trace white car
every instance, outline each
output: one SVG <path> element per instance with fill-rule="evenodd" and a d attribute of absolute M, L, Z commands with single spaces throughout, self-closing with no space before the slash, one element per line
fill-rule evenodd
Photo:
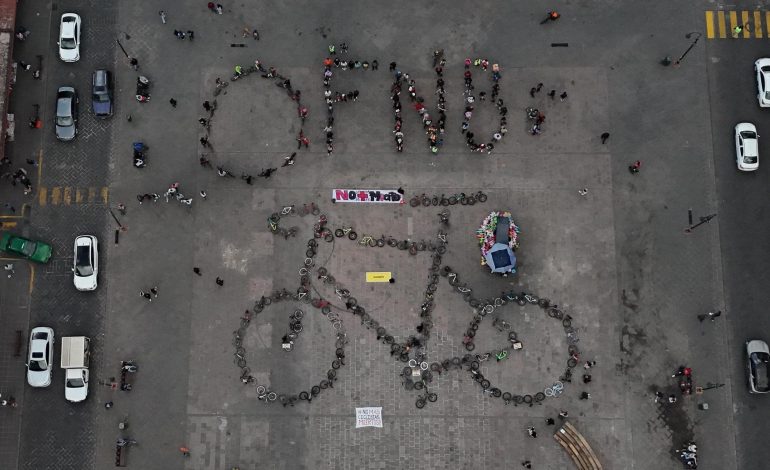
<path fill-rule="evenodd" d="M 738 123 L 735 128 L 736 162 L 739 170 L 744 171 L 754 171 L 758 169 L 758 136 L 756 131 L 756 127 L 751 123 L 743 122 L 745 123 Z"/>
<path fill-rule="evenodd" d="M 64 13 L 61 17 L 59 39 L 58 43 L 59 47 L 59 55 L 61 60 L 65 62 L 77 62 L 80 58 L 80 40 L 81 20 L 80 16 L 74 13 Z"/>
<path fill-rule="evenodd" d="M 54 332 L 52 328 L 48 327 L 37 327 L 31 330 L 30 337 L 27 367 L 27 380 L 30 386 L 35 387 L 46 387 L 50 385 L 51 381 L 53 367 L 52 362 L 54 344 Z"/>
<path fill-rule="evenodd" d="M 97 288 L 98 266 L 98 242 L 96 237 L 91 235 L 83 235 L 76 237 L 74 245 L 74 265 L 73 269 L 74 277 L 74 284 L 77 290 L 82 291 L 92 291 Z"/>
<path fill-rule="evenodd" d="M 770 392 L 770 370 L 768 367 L 770 360 L 770 349 L 765 341 L 759 340 L 751 340 L 746 343 L 746 351 L 748 360 L 749 392 L 757 394 L 764 394 Z"/>

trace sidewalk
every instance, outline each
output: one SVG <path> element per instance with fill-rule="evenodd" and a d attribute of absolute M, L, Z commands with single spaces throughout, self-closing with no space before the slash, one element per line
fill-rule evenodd
<path fill-rule="evenodd" d="M 15 408 L 0 406 L 0 468 L 11 469 L 18 468 L 17 463 L 25 385 L 25 358 L 29 328 L 29 303 L 35 266 L 27 261 L 2 257 L 0 261 L 1 265 L 13 264 L 14 272 L 10 278 L 5 270 L 0 271 L 0 324 L 4 326 L 0 331 L 0 391 L 4 400 L 13 395 L 19 406 Z"/>

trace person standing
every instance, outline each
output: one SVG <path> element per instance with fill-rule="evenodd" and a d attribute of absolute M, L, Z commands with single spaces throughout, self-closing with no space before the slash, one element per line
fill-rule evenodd
<path fill-rule="evenodd" d="M 604 144 L 605 144 L 610 135 L 611 134 L 607 132 L 603 132 L 600 137 L 601 139 L 601 143 Z"/>
<path fill-rule="evenodd" d="M 223 286 L 224 282 L 220 277 L 216 277 L 215 283 L 219 286 Z"/>

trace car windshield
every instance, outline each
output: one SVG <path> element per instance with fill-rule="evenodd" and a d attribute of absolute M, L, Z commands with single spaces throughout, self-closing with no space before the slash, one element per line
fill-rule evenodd
<path fill-rule="evenodd" d="M 755 132 L 753 131 L 743 131 L 739 134 L 745 139 L 756 139 L 757 136 Z"/>
<path fill-rule="evenodd" d="M 85 386 L 85 384 L 82 378 L 71 378 L 66 380 L 66 387 L 69 388 L 81 388 Z"/>
<path fill-rule="evenodd" d="M 764 65 L 766 66 L 762 66 L 760 70 L 765 73 L 766 73 L 770 72 L 770 65 Z"/>
<path fill-rule="evenodd" d="M 76 43 L 74 39 L 75 38 L 62 38 L 60 42 L 60 47 L 63 49 L 69 50 L 77 48 L 76 47 Z"/>
<path fill-rule="evenodd" d="M 37 243 L 32 241 L 26 241 L 23 245 L 22 250 L 23 254 L 29 257 L 33 255 L 36 249 L 37 245 Z"/>
<path fill-rule="evenodd" d="M 108 102 L 109 100 L 109 96 L 101 89 L 97 88 L 93 96 L 93 100 L 99 102 Z"/>
<path fill-rule="evenodd" d="M 60 127 L 69 127 L 73 125 L 73 120 L 71 116 L 57 116 L 56 121 L 56 125 Z"/>
<path fill-rule="evenodd" d="M 76 253 L 76 274 L 80 276 L 89 276 L 93 274 L 93 268 L 91 264 L 90 246 L 78 246 Z"/>
<path fill-rule="evenodd" d="M 41 359 L 37 360 L 32 360 L 30 361 L 29 366 L 29 370 L 37 372 L 41 371 L 45 371 L 47 368 L 46 361 Z"/>

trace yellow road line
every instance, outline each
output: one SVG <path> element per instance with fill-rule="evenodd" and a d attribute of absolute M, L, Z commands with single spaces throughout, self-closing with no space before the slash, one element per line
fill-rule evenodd
<path fill-rule="evenodd" d="M 52 189 L 51 198 L 51 202 L 53 205 L 57 205 L 60 203 L 61 199 L 61 187 L 53 187 Z"/>
<path fill-rule="evenodd" d="M 725 15 L 724 11 L 718 11 L 717 14 L 718 21 L 719 37 L 722 38 L 726 38 L 726 34 Z"/>
<path fill-rule="evenodd" d="M 88 193 L 88 201 L 89 203 L 93 203 L 95 199 L 96 195 L 96 188 L 90 187 L 89 186 Z"/>
<path fill-rule="evenodd" d="M 41 148 L 38 153 L 38 158 L 37 179 L 37 186 L 40 187 L 41 185 L 42 178 L 43 156 L 43 152 Z"/>
<path fill-rule="evenodd" d="M 106 204 L 108 203 L 108 199 L 109 191 L 108 187 L 102 187 L 101 190 L 102 203 Z"/>
<path fill-rule="evenodd" d="M 38 187 L 38 202 L 40 206 L 45 206 L 47 203 L 47 192 L 48 192 L 46 187 Z"/>
<path fill-rule="evenodd" d="M 754 25 L 754 29 L 755 37 L 758 38 L 762 38 L 763 36 L 762 24 L 761 19 L 761 12 L 759 11 L 754 11 L 753 14 Z"/>
<path fill-rule="evenodd" d="M 737 16 L 737 12 L 733 11 L 732 10 L 729 14 L 730 28 L 730 32 L 731 36 L 734 36 L 734 29 L 737 25 L 738 23 Z"/>
<path fill-rule="evenodd" d="M 705 11 L 705 22 L 706 26 L 707 38 L 712 39 L 714 38 L 714 11 Z"/>
<path fill-rule="evenodd" d="M 78 204 L 82 203 L 83 199 L 83 194 L 80 188 L 78 188 L 76 189 L 75 198 L 75 203 Z"/>
<path fill-rule="evenodd" d="M 748 27 L 749 25 L 749 12 L 747 11 L 742 11 L 741 18 L 742 18 L 741 25 L 743 29 L 743 38 L 746 39 L 751 37 L 751 35 Z"/>
<path fill-rule="evenodd" d="M 63 197 L 63 201 L 65 205 L 70 205 L 72 197 L 72 188 L 70 187 L 65 187 L 64 190 Z"/>

